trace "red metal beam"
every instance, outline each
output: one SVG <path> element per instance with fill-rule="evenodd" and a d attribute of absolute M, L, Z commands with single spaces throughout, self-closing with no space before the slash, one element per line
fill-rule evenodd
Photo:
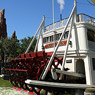
<path fill-rule="evenodd" d="M 5 68 L 5 70 L 14 71 L 22 71 L 27 72 L 28 70 L 17 69 L 13 69 Z"/>

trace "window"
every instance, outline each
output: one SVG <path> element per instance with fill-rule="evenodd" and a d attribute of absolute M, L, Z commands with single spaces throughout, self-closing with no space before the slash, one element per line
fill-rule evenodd
<path fill-rule="evenodd" d="M 72 59 L 68 60 L 66 60 L 66 63 L 72 63 Z"/>
<path fill-rule="evenodd" d="M 54 35 L 50 36 L 50 42 L 54 41 L 53 40 L 53 36 Z"/>
<path fill-rule="evenodd" d="M 46 38 L 43 38 L 43 43 L 46 43 Z"/>
<path fill-rule="evenodd" d="M 60 39 L 60 37 L 62 34 L 63 33 L 58 33 L 60 34 L 57 34 L 46 37 L 43 38 L 43 43 L 53 42 L 55 38 L 56 41 Z"/>
<path fill-rule="evenodd" d="M 61 35 L 57 34 L 55 36 L 55 40 L 59 40 L 60 36 Z"/>
<path fill-rule="evenodd" d="M 87 32 L 87 36 L 89 41 L 95 42 L 95 32 L 92 30 L 88 29 Z"/>
<path fill-rule="evenodd" d="M 49 37 L 46 37 L 46 42 L 50 42 L 50 41 Z"/>
<path fill-rule="evenodd" d="M 68 37 L 68 35 L 69 31 L 67 31 L 66 33 L 65 31 L 64 38 L 65 39 L 69 38 Z"/>
<path fill-rule="evenodd" d="M 95 58 L 92 58 L 92 62 L 93 70 L 95 70 Z"/>
<path fill-rule="evenodd" d="M 55 40 L 59 40 L 62 33 L 60 33 L 58 34 L 55 35 Z"/>

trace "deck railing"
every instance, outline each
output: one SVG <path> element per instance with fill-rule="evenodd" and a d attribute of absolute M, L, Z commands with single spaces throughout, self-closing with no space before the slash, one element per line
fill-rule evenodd
<path fill-rule="evenodd" d="M 85 14 L 78 14 L 77 17 L 77 22 L 83 22 L 90 23 L 94 25 L 95 25 L 95 18 L 92 17 Z M 47 26 L 46 25 L 45 32 L 48 31 L 52 30 L 53 28 L 54 27 L 56 29 L 61 27 L 65 26 L 68 19 L 68 18 L 61 20 L 54 23 L 54 25 L 54 26 L 53 25 L 53 24 L 51 24 Z"/>
<path fill-rule="evenodd" d="M 95 25 L 95 18 L 87 15 L 85 14 L 78 14 L 78 20 L 79 22 L 83 21 L 89 23 L 94 23 Z"/>
<path fill-rule="evenodd" d="M 52 30 L 53 28 L 54 27 L 55 29 L 60 27 L 65 26 L 68 19 L 67 17 L 66 19 L 64 19 L 60 21 L 55 22 L 53 27 L 53 24 L 51 24 L 47 26 L 46 26 L 45 30 L 48 31 Z"/>

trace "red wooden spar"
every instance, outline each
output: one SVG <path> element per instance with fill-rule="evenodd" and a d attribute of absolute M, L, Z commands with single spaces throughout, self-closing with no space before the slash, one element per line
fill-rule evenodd
<path fill-rule="evenodd" d="M 26 83 L 25 85 L 25 80 L 27 79 L 36 80 L 40 80 L 41 74 L 44 72 L 45 68 L 47 65 L 53 52 L 50 52 L 46 53 L 45 51 L 42 51 L 38 52 L 34 52 L 22 54 L 19 55 L 19 58 L 13 59 L 11 59 L 11 64 L 9 68 L 5 68 L 5 70 L 8 70 L 10 75 L 9 77 L 10 81 L 12 84 L 14 86 L 25 89 L 32 91 L 34 91 L 37 93 L 38 93 L 41 91 L 39 90 L 36 92 L 36 90 L 34 90 L 35 88 L 31 86 L 32 87 L 28 87 Z M 52 63 L 52 66 L 57 69 L 58 65 L 62 63 L 62 58 L 59 58 L 55 57 Z M 51 70 L 51 66 L 49 70 L 50 72 Z M 48 79 L 48 78 L 49 77 L 45 78 Z M 57 62 L 56 64 L 54 63 Z"/>

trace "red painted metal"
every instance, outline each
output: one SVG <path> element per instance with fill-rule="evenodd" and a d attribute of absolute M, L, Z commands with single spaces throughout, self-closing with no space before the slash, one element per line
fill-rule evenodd
<path fill-rule="evenodd" d="M 57 45 L 58 42 L 54 42 L 56 43 L 50 43 L 45 45 L 45 48 L 52 48 Z M 60 46 L 63 46 L 67 44 L 67 40 L 63 41 L 61 41 Z"/>
<path fill-rule="evenodd" d="M 32 52 L 30 53 L 31 57 L 36 57 L 37 55 L 37 53 L 36 52 Z"/>
<path fill-rule="evenodd" d="M 18 88 L 14 86 L 11 88 L 16 89 Z"/>
<path fill-rule="evenodd" d="M 20 88 L 17 88 L 17 91 L 22 91 L 24 89 Z"/>
<path fill-rule="evenodd" d="M 47 55 L 48 56 L 52 56 L 53 52 L 47 52 L 46 56 Z"/>
<path fill-rule="evenodd" d="M 22 71 L 27 72 L 27 70 L 15 69 L 11 69 L 5 68 L 5 70 L 14 71 Z"/>
<path fill-rule="evenodd" d="M 23 90 L 21 91 L 27 93 L 29 91 L 25 90 Z"/>
<path fill-rule="evenodd" d="M 25 56 L 27 58 L 31 57 L 30 53 L 26 53 Z"/>
<path fill-rule="evenodd" d="M 38 95 L 33 92 L 29 92 L 28 95 Z"/>
<path fill-rule="evenodd" d="M 46 55 L 45 52 L 46 51 L 39 51 L 38 53 L 37 51 L 37 56 L 40 57 L 44 57 Z"/>
<path fill-rule="evenodd" d="M 24 58 L 25 56 L 25 54 L 20 54 L 20 58 Z"/>
<path fill-rule="evenodd" d="M 38 52 L 33 52 L 24 54 L 20 54 L 19 57 L 20 58 L 12 59 L 11 62 L 11 66 L 9 68 L 5 68 L 5 70 L 8 70 L 10 74 L 10 80 L 13 86 L 15 86 L 19 88 L 23 88 L 23 89 L 31 91 L 32 94 L 28 94 L 30 95 L 34 95 L 33 92 L 33 91 L 38 95 L 38 94 L 40 95 L 40 93 L 41 89 L 36 90 L 35 87 L 34 88 L 31 84 L 30 86 L 26 84 L 25 85 L 25 80 L 29 79 L 34 80 L 39 80 L 42 74 L 45 70 L 46 66 L 47 66 L 49 61 L 50 61 L 50 57 L 52 56 L 53 52 L 47 52 L 47 53 L 44 51 L 40 51 Z M 61 65 L 63 58 L 57 58 L 55 57 L 50 68 L 49 67 L 49 72 L 51 72 L 51 68 L 52 66 L 57 69 L 59 69 L 58 65 L 59 66 L 60 63 Z"/>

